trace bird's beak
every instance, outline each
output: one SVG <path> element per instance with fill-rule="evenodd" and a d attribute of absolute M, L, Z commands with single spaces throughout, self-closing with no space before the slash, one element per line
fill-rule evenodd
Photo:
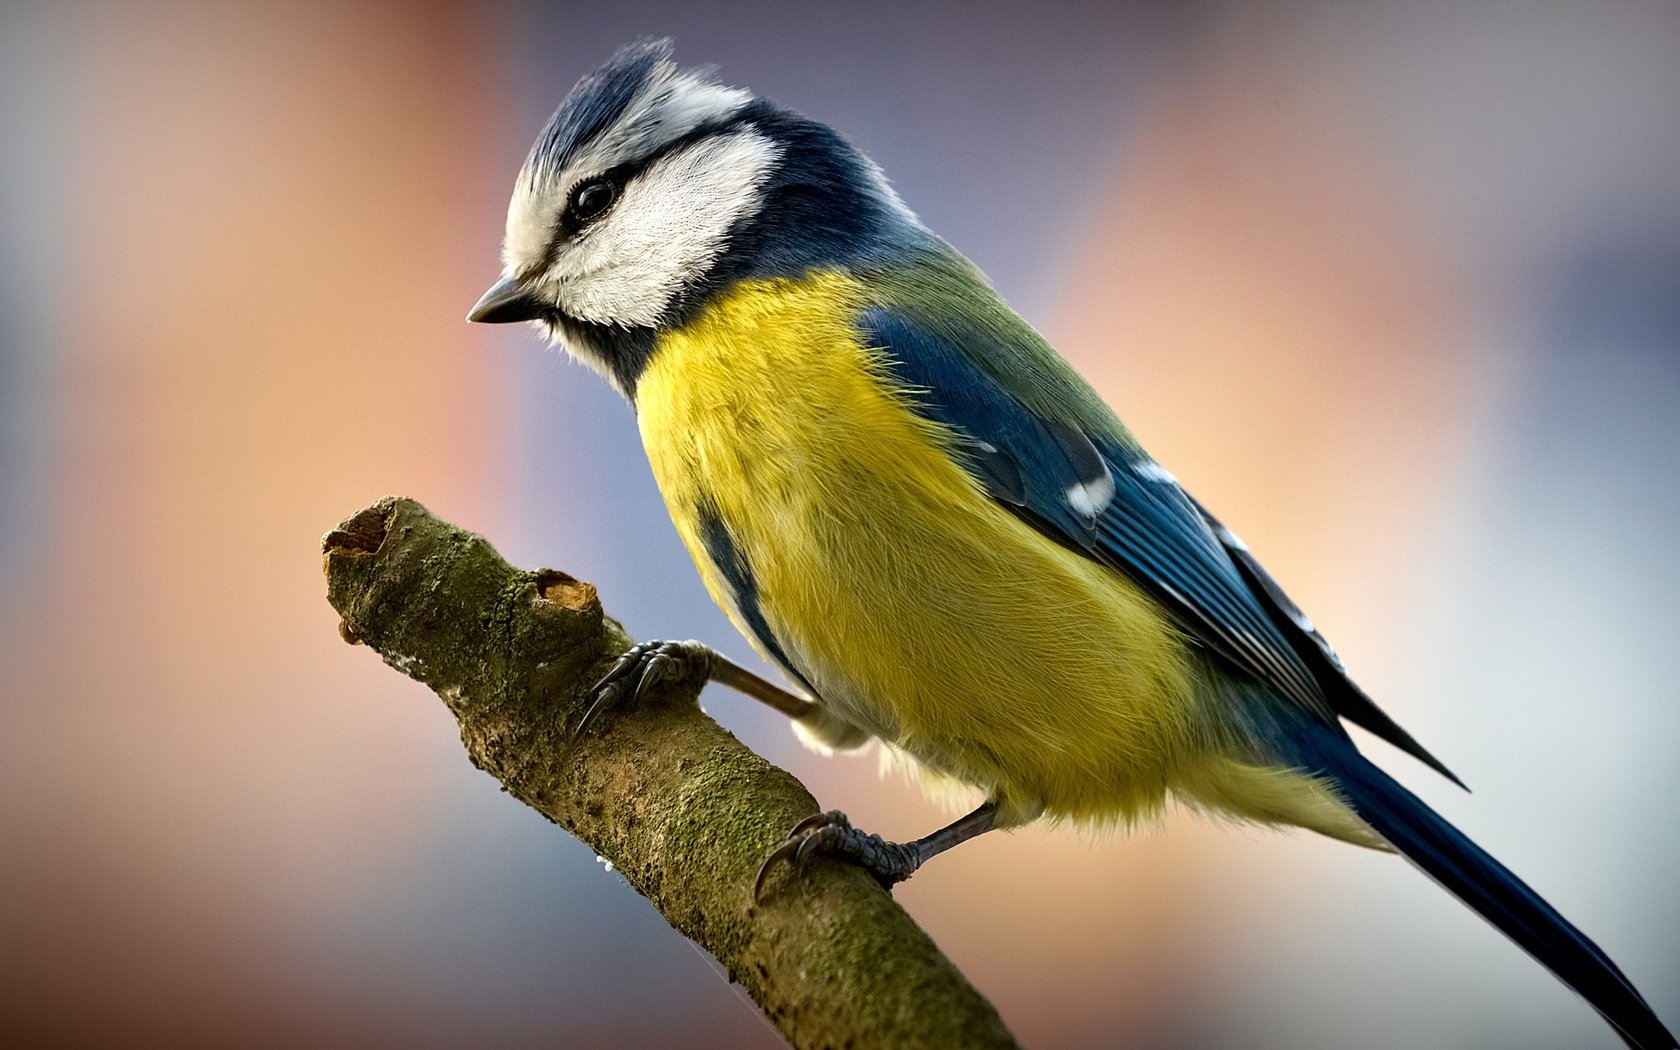
<path fill-rule="evenodd" d="M 541 317 L 545 311 L 543 306 L 514 276 L 504 278 L 491 287 L 481 298 L 469 313 L 467 320 L 471 322 L 488 323 L 505 323 L 532 320 Z"/>

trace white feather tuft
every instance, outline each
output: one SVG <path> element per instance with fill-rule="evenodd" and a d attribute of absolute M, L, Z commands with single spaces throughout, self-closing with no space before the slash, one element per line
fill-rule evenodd
<path fill-rule="evenodd" d="M 1143 479 L 1154 482 L 1169 484 L 1177 484 L 1177 479 L 1173 474 L 1153 460 L 1145 460 L 1132 466 L 1133 472 Z"/>
<path fill-rule="evenodd" d="M 1102 513 L 1114 499 L 1116 488 L 1114 480 L 1105 463 L 1103 474 L 1097 478 L 1072 485 L 1065 492 L 1066 499 L 1071 508 L 1084 517 L 1094 519 Z"/>

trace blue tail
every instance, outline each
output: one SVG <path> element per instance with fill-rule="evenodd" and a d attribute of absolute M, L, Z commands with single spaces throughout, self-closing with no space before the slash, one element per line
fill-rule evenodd
<path fill-rule="evenodd" d="M 1600 1012 L 1629 1046 L 1641 1050 L 1674 1050 L 1677 1041 L 1610 958 L 1520 879 L 1417 798 L 1360 755 L 1351 742 L 1332 727 L 1316 726 L 1298 730 L 1290 744 L 1299 765 L 1335 781 L 1346 803 L 1399 852 L 1523 948 Z"/>

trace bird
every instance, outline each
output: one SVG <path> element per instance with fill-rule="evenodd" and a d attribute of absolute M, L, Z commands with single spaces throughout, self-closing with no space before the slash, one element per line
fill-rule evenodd
<path fill-rule="evenodd" d="M 797 872 L 820 856 L 862 866 L 888 888 L 964 840 L 1044 818 L 1094 826 L 1131 826 L 1157 819 L 1169 801 L 1244 821 L 1303 829 L 1405 857 L 1583 996 L 1631 1048 L 1675 1048 L 1675 1039 L 1609 956 L 1510 871 L 1359 752 L 1344 723 L 1359 726 L 1462 786 L 1457 777 L 1356 686 L 1339 656 L 1238 537 L 1157 464 L 1088 383 L 1001 298 L 977 267 L 919 221 L 871 160 L 830 127 L 676 61 L 669 39 L 628 44 L 575 86 L 542 129 L 518 173 L 507 213 L 500 278 L 469 312 L 474 323 L 528 322 L 629 399 L 665 507 L 712 597 L 790 686 L 778 685 L 692 640 L 639 643 L 606 672 L 576 733 L 663 681 L 724 682 L 788 715 L 803 741 L 826 753 L 878 743 L 936 787 L 965 786 L 985 798 L 972 812 L 918 840 L 897 844 L 855 828 L 840 810 L 816 814 L 794 827 L 757 874 L 754 899 L 782 866 Z"/>

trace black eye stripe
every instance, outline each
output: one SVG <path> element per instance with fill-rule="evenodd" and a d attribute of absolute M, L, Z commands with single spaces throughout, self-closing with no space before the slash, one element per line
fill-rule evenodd
<path fill-rule="evenodd" d="M 554 235 L 542 262 L 535 270 L 545 269 L 551 265 L 561 246 L 589 223 L 587 219 L 580 220 L 573 210 L 579 191 L 598 180 L 610 182 L 614 188 L 613 204 L 623 197 L 626 186 L 650 166 L 663 158 L 700 140 L 748 125 L 750 121 L 737 116 L 703 124 L 661 146 L 649 155 L 578 181 L 567 190 L 566 204 L 556 222 Z M 606 214 L 608 207 L 593 217 Z"/>

